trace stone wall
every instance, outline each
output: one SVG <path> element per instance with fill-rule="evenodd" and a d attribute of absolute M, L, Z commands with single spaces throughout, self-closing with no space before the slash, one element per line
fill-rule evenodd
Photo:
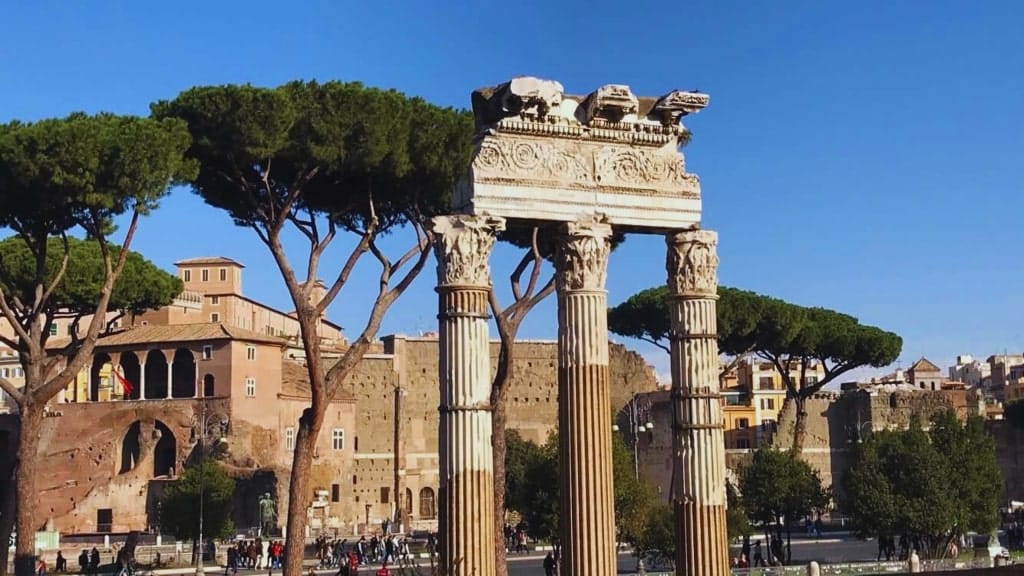
<path fill-rule="evenodd" d="M 840 500 L 842 477 L 847 466 L 848 450 L 854 438 L 851 431 L 855 424 L 851 424 L 850 413 L 851 397 L 828 392 L 821 392 L 808 399 L 805 405 L 808 413 L 802 458 L 810 464 L 820 475 L 824 486 L 832 486 Z M 792 447 L 794 441 L 795 421 L 795 404 L 787 398 L 780 413 L 777 429 L 771 440 L 773 446 L 784 449 Z"/>
<path fill-rule="evenodd" d="M 384 518 L 393 517 L 398 504 L 405 510 L 412 528 L 435 529 L 439 476 L 438 439 L 439 427 L 438 342 L 436 337 L 390 336 L 384 339 L 384 353 L 366 358 L 345 384 L 356 395 L 358 438 L 351 489 L 345 496 L 351 498 L 355 516 L 350 523 L 378 528 Z M 516 350 L 516 360 L 508 393 L 509 427 L 520 430 L 525 439 L 541 443 L 557 428 L 557 343 L 553 341 L 519 341 Z M 653 371 L 639 355 L 618 344 L 611 344 L 612 409 L 617 412 L 637 392 L 654 390 L 657 385 Z M 491 342 L 492 372 L 497 367 L 498 342 Z"/>
<path fill-rule="evenodd" d="M 1005 481 L 1005 501 L 1011 500 L 1024 501 L 1024 452 L 1021 448 L 1024 444 L 1024 430 L 1017 429 L 1010 422 L 1003 420 L 992 420 L 987 422 L 987 428 L 995 440 L 997 459 Z"/>

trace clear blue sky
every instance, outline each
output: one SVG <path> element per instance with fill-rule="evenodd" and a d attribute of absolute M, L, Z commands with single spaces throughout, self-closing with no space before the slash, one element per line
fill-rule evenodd
<path fill-rule="evenodd" d="M 151 100 L 170 98 L 192 85 L 248 82 L 268 86 L 294 79 L 352 80 L 405 91 L 444 105 L 468 106 L 470 90 L 523 74 L 558 79 L 570 93 L 585 93 L 605 83 L 626 83 L 642 96 L 695 88 L 711 94 L 711 107 L 686 121 L 695 136 L 686 151 L 688 168 L 702 176 L 706 226 L 720 232 L 721 282 L 805 304 L 835 308 L 904 336 L 903 366 L 924 354 L 945 366 L 958 353 L 988 354 L 1024 350 L 1021 251 L 1024 238 L 1024 3 L 1009 1 L 850 2 L 790 1 L 649 2 L 563 1 L 486 2 L 481 0 L 337 2 L 127 2 L 104 2 L 10 2 L 3 7 L 4 34 L 0 35 L 0 121 L 60 116 L 76 110 L 146 114 Z M 244 261 L 247 295 L 287 309 L 288 298 L 270 257 L 250 231 L 233 227 L 229 219 L 182 189 L 144 222 L 134 247 L 165 268 L 180 258 L 218 254 Z M 608 288 L 612 304 L 665 279 L 662 239 L 634 236 L 613 255 Z M 392 311 L 382 333 L 433 330 L 436 310 L 432 267 Z M 355 333 L 365 319 L 373 269 L 368 261 L 354 284 L 330 310 L 330 317 Z M 523 328 L 523 337 L 547 338 L 555 336 L 554 303 L 548 301 Z M 513 262 L 505 249 L 493 260 L 497 277 L 504 278 Z M 663 371 L 667 361 L 661 351 L 639 347 Z M 335 269 L 340 248 L 326 267 Z"/>

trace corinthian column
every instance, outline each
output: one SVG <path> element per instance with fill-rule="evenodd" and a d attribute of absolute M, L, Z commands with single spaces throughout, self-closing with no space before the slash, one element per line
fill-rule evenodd
<path fill-rule="evenodd" d="M 560 463 L 562 571 L 563 576 L 613 576 L 617 574 L 611 446 L 612 418 L 609 394 L 609 359 L 605 279 L 612 230 L 610 225 L 597 221 L 581 221 L 566 224 L 557 242 L 556 269 L 558 308 L 559 459 Z"/>
<path fill-rule="evenodd" d="M 716 303 L 717 299 L 717 233 L 705 229 L 668 234 L 668 288 L 673 298 L 670 306 L 673 424 L 673 483 L 671 496 L 681 537 L 677 545 L 676 574 L 682 576 L 726 576 L 730 574 L 726 523 L 725 458 L 717 341 Z"/>
<path fill-rule="evenodd" d="M 504 219 L 482 216 L 444 216 L 433 219 L 433 230 L 436 235 L 434 247 L 437 260 L 439 304 L 440 462 L 439 552 L 442 571 L 452 576 L 493 576 L 495 572 L 492 444 L 492 418 L 489 404 L 491 380 L 488 317 L 488 295 L 491 288 L 489 258 L 496 232 L 504 229 Z"/>

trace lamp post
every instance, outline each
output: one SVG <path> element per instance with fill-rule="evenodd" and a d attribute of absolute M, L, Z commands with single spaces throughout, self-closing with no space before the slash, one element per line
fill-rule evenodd
<path fill-rule="evenodd" d="M 197 439 L 200 452 L 199 463 L 199 512 L 197 549 L 195 574 L 200 575 L 205 573 L 203 564 L 204 544 L 204 504 L 205 496 L 204 492 L 205 474 L 204 468 L 206 451 L 206 443 L 208 432 L 212 426 L 216 425 L 220 433 L 218 436 L 220 441 L 225 441 L 224 436 L 227 432 L 229 423 L 227 417 L 216 412 L 209 413 L 207 410 L 206 397 L 201 398 L 201 406 L 200 415 L 193 414 L 191 421 L 193 435 L 198 430 Z"/>
<path fill-rule="evenodd" d="M 633 455 L 635 479 L 639 480 L 638 452 L 639 437 L 642 433 L 654 431 L 654 424 L 650 420 L 651 400 L 640 400 L 634 395 L 625 407 L 626 419 L 628 423 Z M 642 576 L 646 574 L 642 556 L 638 554 L 636 573 Z M 613 424 L 612 430 L 617 432 L 621 429 L 617 424 Z"/>
<path fill-rule="evenodd" d="M 873 431 L 873 426 L 870 420 L 862 422 L 861 417 L 861 412 L 858 408 L 857 415 L 857 419 L 855 433 L 855 442 L 860 445 L 863 441 L 863 437 L 862 432 L 867 426 L 869 431 Z"/>

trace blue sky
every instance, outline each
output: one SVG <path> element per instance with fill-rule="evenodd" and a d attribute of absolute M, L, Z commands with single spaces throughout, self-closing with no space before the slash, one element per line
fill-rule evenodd
<path fill-rule="evenodd" d="M 515 3 L 474 0 L 275 3 L 261 2 L 110 2 L 11 2 L 0 9 L 6 30 L 0 37 L 0 121 L 61 116 L 75 110 L 146 114 L 150 103 L 199 84 L 249 83 L 270 86 L 294 79 L 351 80 L 402 90 L 440 104 L 467 107 L 471 90 L 522 74 L 558 79 L 570 93 L 585 93 L 605 83 L 628 83 L 638 95 L 660 95 L 672 89 L 699 89 L 712 95 L 710 108 L 686 120 L 695 135 L 686 152 L 688 169 L 702 176 L 705 226 L 720 232 L 721 282 L 805 304 L 835 308 L 904 336 L 903 366 L 924 354 L 945 366 L 959 353 L 985 354 L 1024 350 L 1021 256 L 1024 204 L 1024 3 L 1008 1 L 851 2 L 803 1 L 633 2 L 525 0 Z M 179 258 L 219 254 L 245 262 L 247 295 L 289 309 L 287 294 L 266 250 L 248 230 L 235 228 L 227 217 L 184 190 L 175 192 L 142 226 L 133 247 L 167 269 Z M 611 304 L 664 280 L 664 243 L 659 237 L 631 237 L 612 257 L 608 288 Z M 382 332 L 414 333 L 436 327 L 432 267 L 393 309 Z M 368 260 L 329 316 L 355 333 L 365 320 L 374 271 Z M 523 338 L 555 337 L 554 302 L 549 300 L 523 326 Z M 500 248 L 492 262 L 500 285 L 513 264 L 514 253 Z M 668 361 L 659 350 L 637 346 L 663 372 Z M 337 268 L 344 247 L 339 245 L 325 265 L 324 277 Z"/>

